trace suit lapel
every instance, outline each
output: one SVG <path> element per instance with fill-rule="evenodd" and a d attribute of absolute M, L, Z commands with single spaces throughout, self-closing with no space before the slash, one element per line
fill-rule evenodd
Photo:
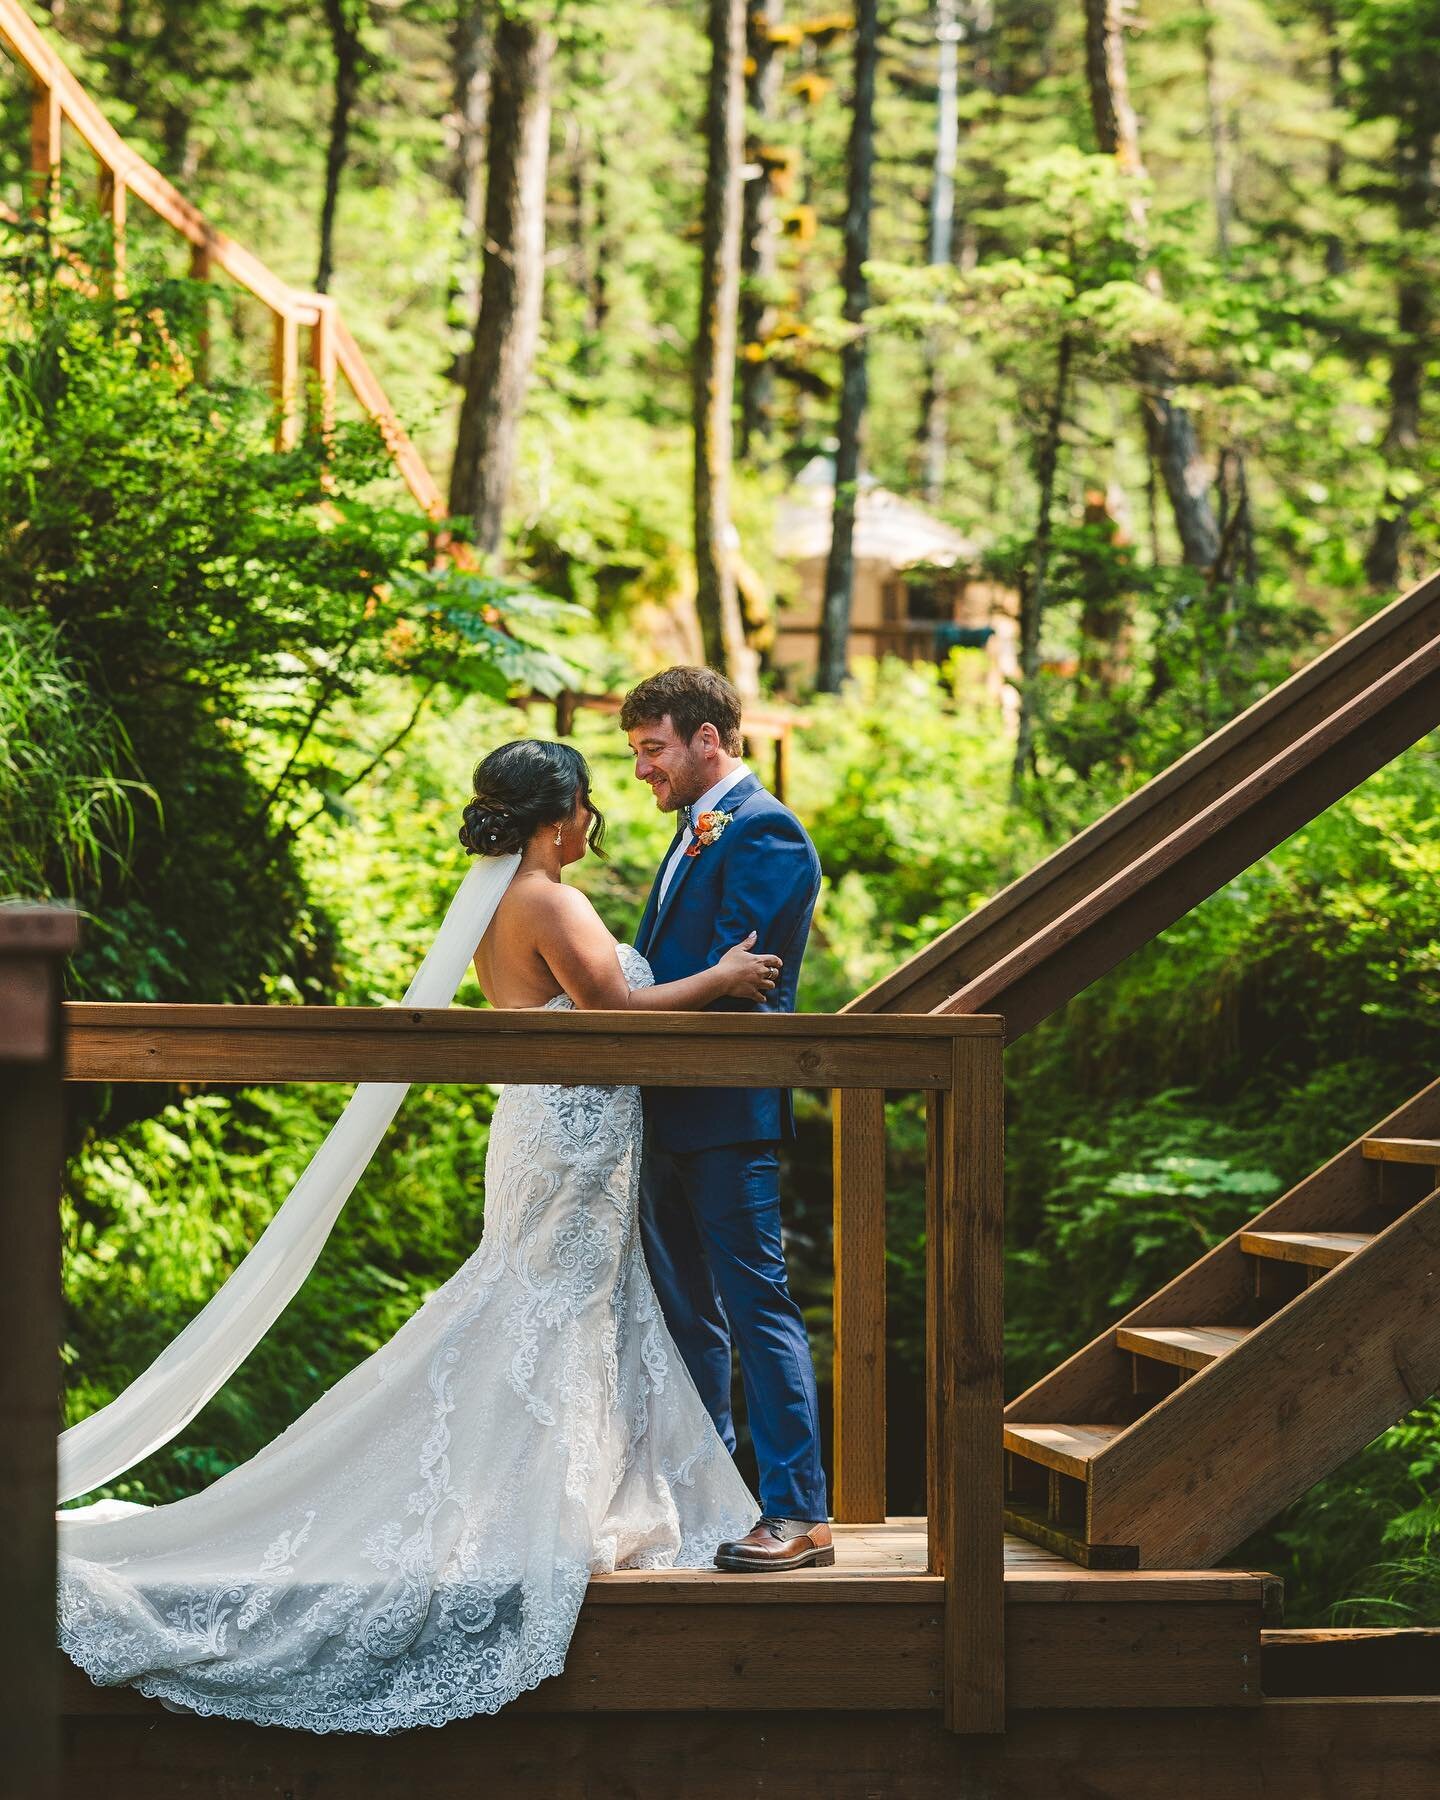
<path fill-rule="evenodd" d="M 696 856 L 682 858 L 663 900 L 659 902 L 651 922 L 647 943 L 653 942 L 672 908 L 681 885 L 691 870 L 702 858 L 705 853 L 704 849 Z M 726 793 L 717 804 L 716 810 L 737 811 L 757 792 L 763 791 L 758 778 L 751 774 Z M 665 866 L 662 862 L 661 877 L 657 878 L 656 893 Z M 675 847 L 672 843 L 671 851 L 666 853 L 666 864 Z"/>
<path fill-rule="evenodd" d="M 673 837 L 662 858 L 652 884 L 636 935 L 635 946 L 642 956 L 646 953 L 655 928 L 659 906 L 659 896 L 666 866 L 682 838 L 684 828 L 682 824 Z"/>

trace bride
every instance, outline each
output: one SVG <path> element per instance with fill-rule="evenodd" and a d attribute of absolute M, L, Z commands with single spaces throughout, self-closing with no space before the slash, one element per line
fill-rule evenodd
<path fill-rule="evenodd" d="M 150 1509 L 112 1502 L 60 1512 L 59 1643 L 101 1685 L 128 1683 L 178 1709 L 314 1731 L 391 1732 L 495 1711 L 562 1667 L 589 1576 L 616 1568 L 710 1566 L 717 1546 L 751 1529 L 760 1510 L 724 1448 L 664 1324 L 641 1252 L 636 1213 L 643 1113 L 636 1086 L 507 1085 L 494 1112 L 485 1167 L 484 1231 L 475 1253 L 393 1336 L 259 1453 L 197 1495 Z M 498 876 L 473 965 L 490 1004 L 507 1008 L 696 1009 L 725 994 L 758 999 L 773 985 L 779 961 L 738 945 L 704 973 L 658 987 L 643 956 L 612 938 L 587 900 L 560 879 L 604 834 L 584 760 L 568 746 L 525 739 L 499 747 L 478 766 L 460 840 Z M 118 1454 L 113 1429 L 108 1463 L 71 1462 L 71 1494 L 97 1485 Z M 201 1325 L 266 1248 L 264 1238 L 187 1333 Z M 193 1352 L 180 1357 L 192 1412 L 198 1408 Z M 69 1439 L 106 1423 L 104 1412 L 62 1436 L 62 1469 Z M 124 1423 L 129 1390 L 104 1411 Z"/>

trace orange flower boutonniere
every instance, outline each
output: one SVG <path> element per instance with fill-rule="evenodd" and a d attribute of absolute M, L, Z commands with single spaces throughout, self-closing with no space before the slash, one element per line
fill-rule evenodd
<path fill-rule="evenodd" d="M 703 848 L 717 841 L 733 818 L 733 814 L 720 810 L 711 810 L 698 815 L 693 824 L 693 839 L 685 853 L 688 858 L 698 856 Z"/>

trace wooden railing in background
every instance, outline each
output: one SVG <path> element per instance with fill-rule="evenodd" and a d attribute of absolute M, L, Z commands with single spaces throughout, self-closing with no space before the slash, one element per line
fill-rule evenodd
<path fill-rule="evenodd" d="M 997 1012 L 1012 1042 L 1440 724 L 1440 573 L 1386 607 L 843 1009 L 841 1017 Z M 868 1146 L 881 1096 L 848 1095 L 841 1108 L 856 1141 L 838 1140 L 835 1155 L 854 1170 L 846 1201 L 853 1217 L 871 1222 L 837 1254 L 836 1517 L 853 1524 L 885 1517 L 885 1444 L 871 1441 L 871 1421 L 885 1418 L 883 1358 L 873 1348 L 884 1343 L 884 1165 Z"/>
<path fill-rule="evenodd" d="M 114 267 L 108 278 L 123 292 L 128 201 L 132 195 L 190 244 L 192 275 L 205 281 L 221 270 L 269 309 L 273 321 L 271 380 L 276 403 L 278 445 L 286 449 L 296 442 L 300 427 L 300 354 L 302 329 L 309 332 L 309 364 L 316 377 L 324 423 L 333 419 L 338 374 L 377 424 L 399 472 L 417 503 L 434 520 L 445 516 L 447 508 L 435 480 L 401 424 L 331 296 L 292 288 L 251 252 L 211 224 L 157 169 L 125 143 L 27 15 L 20 0 L 0 0 L 0 45 L 9 48 L 33 81 L 30 163 L 40 209 L 49 214 L 62 164 L 64 124 L 74 128 L 96 161 L 99 207 L 113 229 Z"/>
<path fill-rule="evenodd" d="M 929 1563 L 945 1580 L 944 1721 L 957 1732 L 1000 1732 L 1004 1723 L 1003 1477 L 1002 1455 L 1003 1021 L 994 1017 L 845 1017 L 801 1015 L 573 1013 L 345 1008 L 73 1004 L 67 1007 L 66 1074 L 76 1081 L 311 1081 L 586 1082 L 600 1069 L 624 1070 L 627 1081 L 656 1086 L 812 1086 L 840 1091 L 843 1155 L 837 1151 L 837 1285 L 850 1282 L 854 1245 L 874 1243 L 874 1166 L 883 1156 L 884 1117 L 875 1097 L 882 1088 L 925 1091 L 929 1110 L 927 1301 Z M 884 1422 L 846 1401 L 844 1419 L 871 1446 L 885 1443 Z M 863 1134 L 844 1132 L 851 1095 L 865 1110 Z M 883 1372 L 883 1336 L 867 1348 Z M 836 1399 L 849 1375 L 836 1360 Z M 872 1380 L 861 1388 L 866 1405 L 877 1403 Z"/>
<path fill-rule="evenodd" d="M 747 754 L 754 758 L 761 743 L 772 746 L 771 788 L 776 797 L 784 801 L 789 787 L 793 733 L 802 720 L 801 714 L 781 707 L 750 706 L 744 707 L 743 728 Z M 620 714 L 624 696 L 617 693 L 590 693 L 566 689 L 554 697 L 556 736 L 572 736 L 577 711 L 587 709 L 614 716 Z"/>
<path fill-rule="evenodd" d="M 0 1562 L 0 1740 L 4 1745 L 0 1790 L 30 1800 L 57 1800 L 60 1793 L 58 1703 L 54 1648 L 56 1455 L 56 1348 L 60 1330 L 59 1220 L 62 1150 L 61 964 L 76 942 L 76 917 L 62 907 L 0 905 L 0 1264 L 7 1284 L 0 1311 L 0 1515 L 6 1520 L 5 1553 Z"/>

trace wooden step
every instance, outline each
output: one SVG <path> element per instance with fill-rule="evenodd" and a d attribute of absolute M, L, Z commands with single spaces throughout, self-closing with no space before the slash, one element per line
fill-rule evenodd
<path fill-rule="evenodd" d="M 1440 1167 L 1440 1139 L 1389 1137 L 1373 1137 L 1362 1140 L 1362 1153 L 1366 1159 L 1384 1162 L 1395 1162 Z"/>
<path fill-rule="evenodd" d="M 1332 1269 L 1372 1241 L 1372 1234 L 1349 1232 L 1301 1232 L 1244 1230 L 1240 1235 L 1241 1250 L 1251 1255 L 1323 1269 Z"/>
<path fill-rule="evenodd" d="M 1217 1326 L 1117 1327 L 1115 1340 L 1118 1348 L 1190 1370 L 1202 1370 L 1247 1337 L 1250 1327 Z"/>
<path fill-rule="evenodd" d="M 1082 1568 L 1101 1571 L 1133 1570 L 1139 1567 L 1138 1550 L 1133 1546 L 1090 1543 L 1078 1529 L 1058 1524 L 1050 1519 L 1044 1509 L 1007 1500 L 1003 1515 L 1005 1530 L 1067 1559 Z"/>
<path fill-rule="evenodd" d="M 1004 1445 L 1007 1450 L 1060 1473 L 1084 1480 L 1091 1457 L 1103 1450 L 1124 1427 L 1116 1424 L 1057 1425 L 1053 1424 L 1007 1424 L 1004 1429 Z"/>

